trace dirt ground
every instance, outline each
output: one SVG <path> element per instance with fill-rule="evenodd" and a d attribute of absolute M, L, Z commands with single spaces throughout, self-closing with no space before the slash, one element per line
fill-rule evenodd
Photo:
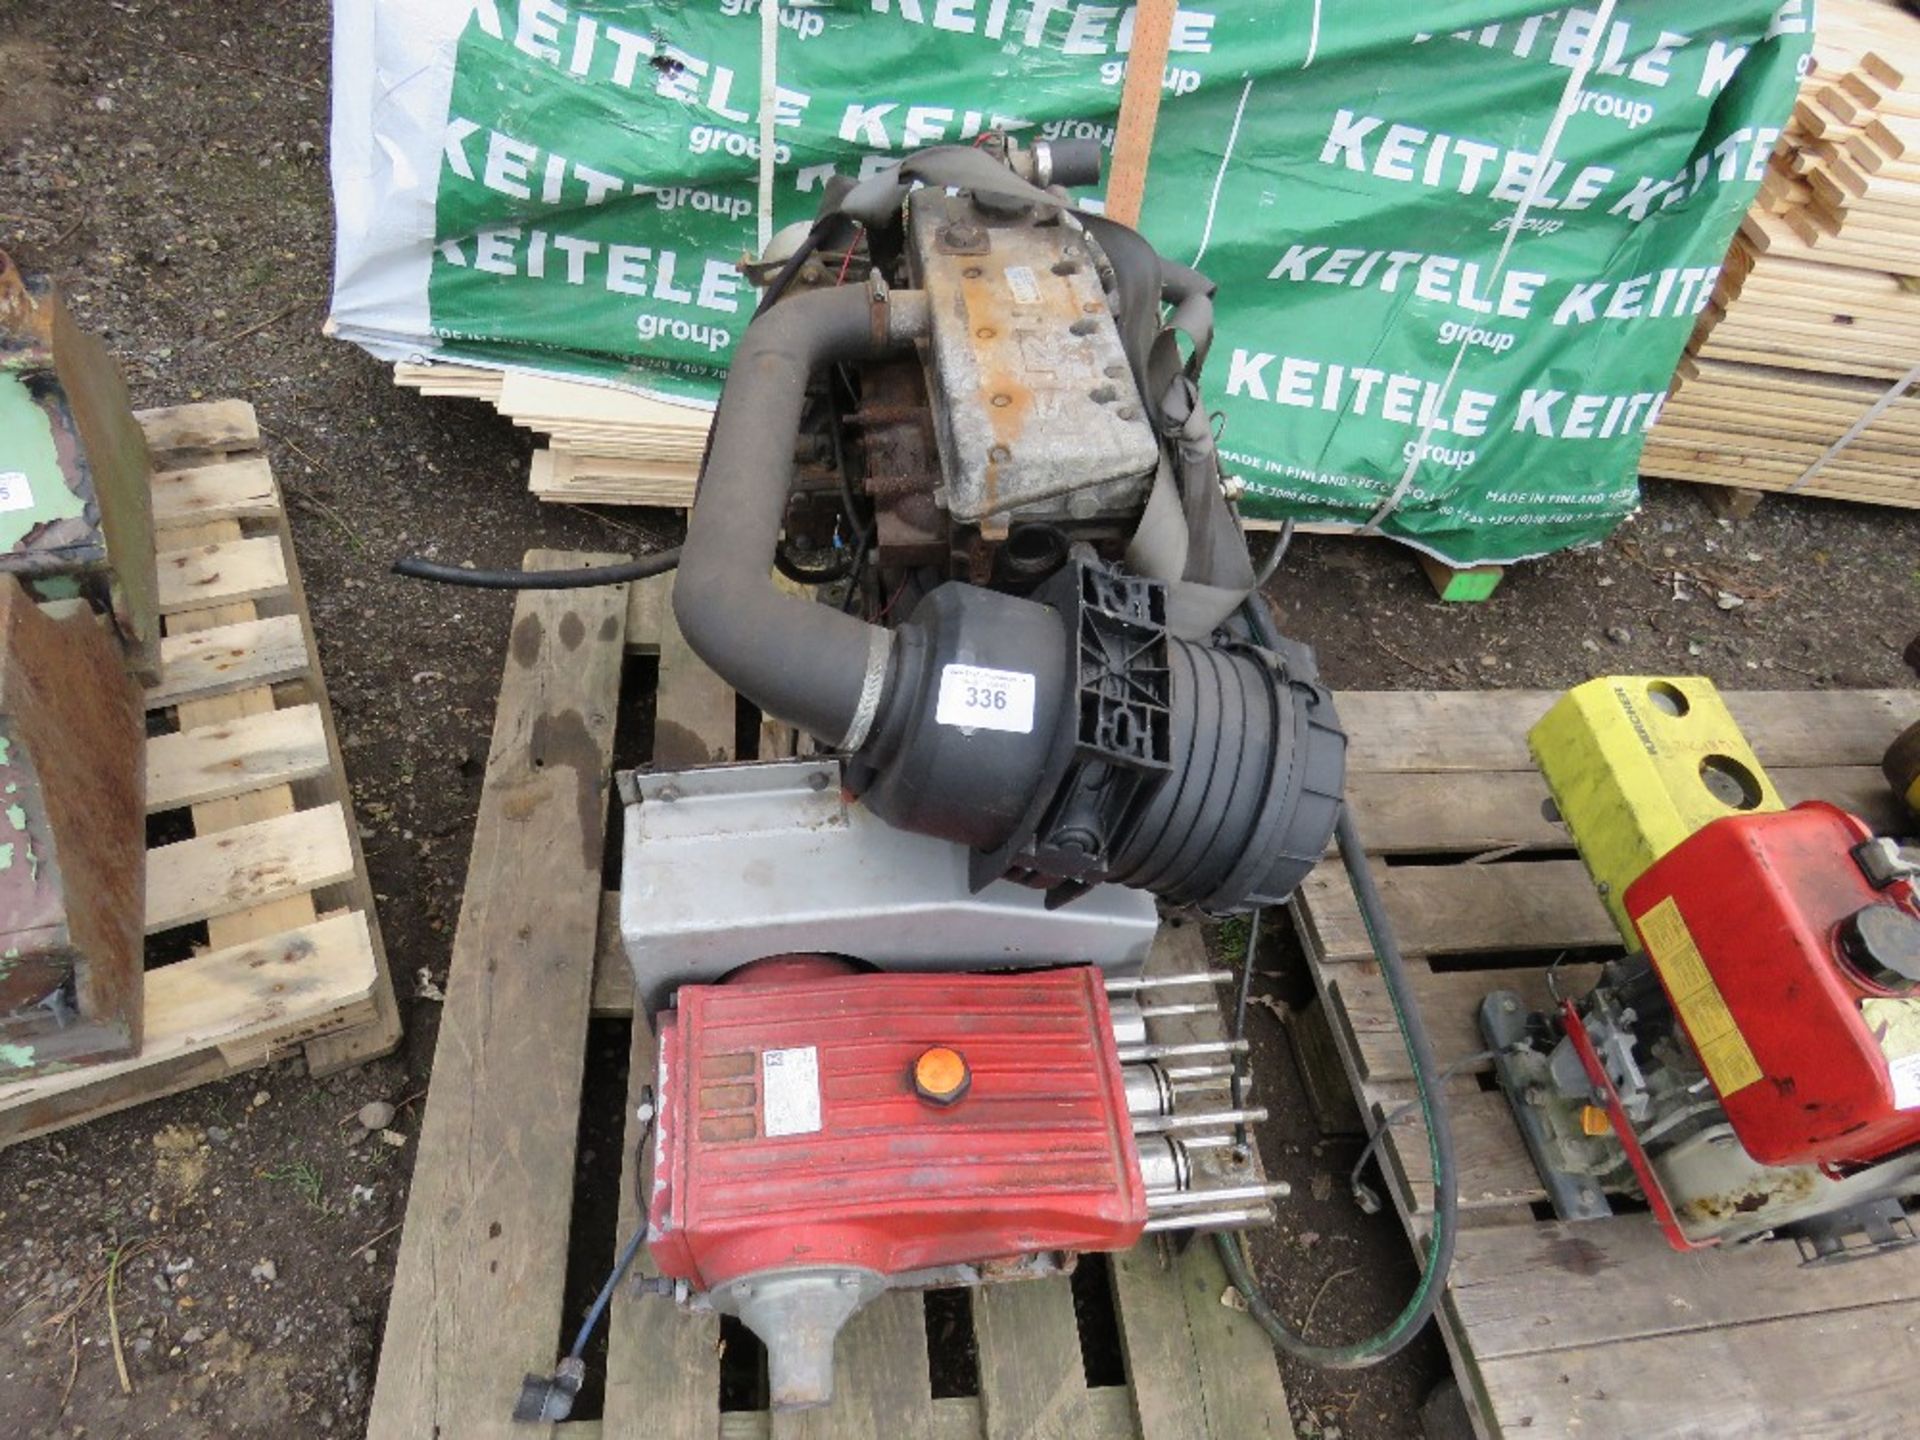
<path fill-rule="evenodd" d="M 398 1055 L 360 1071 L 314 1083 L 291 1062 L 0 1153 L 0 1435 L 320 1438 L 361 1432 L 435 1037 L 438 1008 L 417 982 L 445 980 L 511 600 L 394 581 L 386 565 L 404 551 L 513 563 L 527 546 L 640 549 L 677 533 L 673 515 L 539 506 L 524 491 L 529 439 L 484 408 L 398 391 L 381 365 L 319 335 L 330 284 L 326 5 L 205 0 L 0 0 L 0 247 L 63 282 L 77 315 L 118 351 L 140 405 L 240 396 L 257 406 L 274 468 L 286 488 L 408 1030 Z M 1775 499 L 1739 525 L 1717 521 L 1690 487 L 1653 485 L 1644 512 L 1605 547 L 1518 569 L 1490 605 L 1441 607 L 1408 555 L 1380 543 L 1303 539 L 1276 587 L 1290 632 L 1315 644 L 1336 687 L 1558 687 L 1602 670 L 1692 670 L 1736 686 L 1880 686 L 1910 683 L 1898 650 L 1920 626 L 1920 514 Z M 1279 1231 L 1260 1243 L 1259 1264 L 1275 1304 L 1321 1339 L 1355 1336 L 1393 1313 L 1414 1279 L 1410 1254 L 1393 1220 L 1361 1216 L 1344 1195 L 1354 1145 L 1320 1138 L 1273 1012 L 1254 1008 L 1261 1098 L 1277 1115 L 1261 1135 L 1270 1168 L 1296 1185 Z M 1380 1440 L 1419 1433 L 1414 1410 L 1447 1363 L 1431 1335 L 1387 1367 L 1333 1378 L 1288 1366 L 1296 1425 L 1319 1440 Z M 1281 922 L 1260 962 L 1281 1007 L 1303 994 Z M 354 1115 L 376 1099 L 398 1106 L 399 1148 L 368 1136 Z M 122 1393 L 109 1345 L 109 1319 L 117 1320 L 132 1393 Z M 592 1046 L 598 1064 L 625 1050 L 612 1040 Z"/>

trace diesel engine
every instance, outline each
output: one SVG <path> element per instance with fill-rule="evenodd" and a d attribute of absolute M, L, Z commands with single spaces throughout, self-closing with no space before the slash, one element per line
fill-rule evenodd
<path fill-rule="evenodd" d="M 996 134 L 974 148 L 930 150 L 875 180 L 834 187 L 816 224 L 780 237 L 757 271 L 767 290 L 732 362 L 674 584 L 674 615 L 692 648 L 742 695 L 813 739 L 798 760 L 628 775 L 621 924 L 642 1004 L 661 1032 L 646 1240 L 680 1300 L 737 1314 L 766 1341 L 775 1406 L 815 1405 L 830 1392 L 833 1337 L 849 1314 L 889 1286 L 980 1283 L 1058 1272 L 1077 1251 L 1125 1248 L 1149 1230 L 1257 1224 L 1283 1189 L 1251 1173 L 1230 1132 L 1262 1111 L 1223 1104 L 1241 1042 L 1156 1046 L 1145 1026 L 1152 1014 L 1201 1008 L 1180 980 L 1142 977 L 1163 901 L 1221 915 L 1284 900 L 1324 853 L 1340 813 L 1346 741 L 1308 649 L 1273 634 L 1217 453 L 1199 382 L 1211 335 L 1211 286 L 1123 227 L 1074 209 L 1064 187 L 1096 179 L 1098 150 L 1015 146 Z"/>

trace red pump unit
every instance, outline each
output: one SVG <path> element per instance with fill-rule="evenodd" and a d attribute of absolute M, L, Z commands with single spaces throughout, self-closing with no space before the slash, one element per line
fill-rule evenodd
<path fill-rule="evenodd" d="M 1173 1063 L 1222 1058 L 1245 1042 L 1148 1043 L 1146 1016 L 1212 1009 L 1208 1000 L 1144 1008 L 1132 997 L 1144 988 L 1217 983 L 1218 973 L 1150 980 L 1106 976 L 1091 966 L 1007 974 L 871 974 L 826 956 L 784 956 L 753 963 L 721 985 L 680 987 L 675 1008 L 662 1013 L 648 1241 L 655 1263 L 686 1301 L 736 1315 L 767 1342 L 771 1401 L 780 1410 L 822 1403 L 831 1395 L 833 1338 L 849 1316 L 886 1289 L 957 1285 L 1060 1273 L 1078 1251 L 1127 1249 L 1150 1229 L 1249 1222 L 1286 1186 L 1263 1182 L 1196 1187 L 1188 1149 L 1230 1145 L 1225 1135 L 1177 1139 L 1176 1134 L 1265 1118 L 1261 1109 L 1177 1110 L 1178 1095 L 1225 1084 L 1227 1065 Z"/>
<path fill-rule="evenodd" d="M 742 1276 L 797 1267 L 851 1267 L 890 1276 L 976 1261 L 1012 1260 L 1043 1251 L 1126 1248 L 1138 1239 L 1147 1220 L 1146 1191 L 1126 1106 L 1118 1051 L 1100 972 L 1079 968 L 1021 975 L 837 975 L 776 983 L 685 987 L 660 1026 L 659 1101 L 648 1244 L 662 1273 L 716 1291 Z M 916 1062 L 933 1049 L 959 1055 L 968 1080 L 958 1095 L 924 1095 L 916 1087 Z"/>

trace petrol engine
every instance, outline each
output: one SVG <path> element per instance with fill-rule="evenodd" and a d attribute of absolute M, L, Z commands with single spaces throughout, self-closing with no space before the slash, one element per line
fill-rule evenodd
<path fill-rule="evenodd" d="M 1791 1237 L 1811 1262 L 1848 1258 L 1914 1242 L 1910 1213 L 1920 1195 L 1920 851 L 1875 834 L 1863 820 L 1823 800 L 1787 807 L 1706 680 L 1610 676 L 1571 690 L 1533 730 L 1529 741 L 1558 808 L 1629 950 L 1584 997 L 1563 996 L 1555 1014 L 1528 1015 L 1511 991 L 1488 996 L 1480 1016 L 1500 1080 L 1561 1217 L 1581 1220 L 1611 1213 L 1606 1192 L 1639 1190 L 1676 1249 Z"/>

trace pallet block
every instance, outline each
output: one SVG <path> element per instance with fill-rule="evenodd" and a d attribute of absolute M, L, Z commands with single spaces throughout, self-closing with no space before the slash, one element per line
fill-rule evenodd
<path fill-rule="evenodd" d="M 1920 1371 L 1886 1363 L 1873 1338 L 1920 1325 L 1920 1250 L 1837 1267 L 1804 1269 L 1791 1245 L 1676 1254 L 1646 1213 L 1570 1225 L 1554 1221 L 1528 1154 L 1485 1061 L 1466 1066 L 1450 1087 L 1463 1221 L 1440 1326 L 1477 1434 L 1491 1436 L 1678 1437 L 1773 1435 L 1888 1437 L 1906 1434 L 1920 1399 Z M 1349 693 L 1339 703 L 1351 736 L 1349 795 L 1441 1064 L 1453 1064 L 1482 1050 L 1476 1007 L 1490 989 L 1516 989 L 1536 1008 L 1590 986 L 1598 963 L 1619 954 L 1618 936 L 1563 828 L 1545 817 L 1546 788 L 1527 755 L 1525 733 L 1558 696 L 1547 691 Z M 1920 716 L 1920 691 L 1725 693 L 1728 705 L 1788 803 L 1822 797 L 1888 827 L 1899 819 L 1877 763 L 1891 736 Z M 1351 888 L 1337 859 L 1316 869 L 1292 909 L 1349 1084 L 1373 1125 L 1412 1095 L 1411 1071 Z M 1425 1133 L 1414 1118 L 1382 1142 L 1389 1190 L 1416 1250 L 1425 1242 L 1433 1206 Z"/>
<path fill-rule="evenodd" d="M 152 480 L 162 627 L 159 677 L 147 689 L 146 809 L 150 815 L 185 811 L 192 835 L 147 850 L 144 931 L 162 940 L 187 925 L 206 927 L 192 954 L 147 969 L 143 1046 L 133 1057 L 0 1086 L 0 1145 L 11 1143 L 267 1063 L 303 1048 L 311 1073 L 321 1074 L 390 1052 L 399 1037 L 399 1017 L 280 493 L 263 454 L 254 409 L 243 401 L 224 401 L 142 413 L 140 420 L 156 465 Z"/>
<path fill-rule="evenodd" d="M 509 1420 L 522 1375 L 551 1369 L 559 1336 L 580 1317 L 561 1313 L 589 1018 L 634 1016 L 629 971 L 619 943 L 616 897 L 602 894 L 601 866 L 623 663 L 657 666 L 654 764 L 669 768 L 733 758 L 741 724 L 736 694 L 695 659 L 671 619 L 669 576 L 631 587 L 521 594 L 500 699 L 371 1413 L 370 1440 L 533 1435 Z M 1127 1384 L 1088 1385 L 1070 1283 L 1063 1278 L 991 1285 L 969 1296 L 979 1393 L 935 1399 L 924 1296 L 891 1293 L 858 1315 L 838 1342 L 835 1403 L 825 1410 L 775 1416 L 764 1408 L 722 1410 L 720 1321 L 622 1286 L 610 1306 L 604 1416 L 548 1427 L 560 1440 L 639 1440 L 643 1437 L 833 1437 L 837 1440 L 1224 1439 L 1292 1434 L 1273 1350 L 1255 1324 L 1220 1302 L 1226 1281 L 1208 1245 L 1172 1250 L 1156 1241 L 1112 1260 L 1112 1289 Z M 655 1071 L 654 1039 L 646 1023 L 633 1023 L 622 1165 L 599 1167 L 584 1183 L 618 1188 L 620 1238 L 639 1225 L 638 1104 Z M 1167 926 L 1156 965 L 1205 967 L 1198 926 Z M 762 722 L 759 755 L 793 754 L 793 731 Z M 546 569 L 602 563 L 611 558 L 535 551 L 527 565 Z"/>

